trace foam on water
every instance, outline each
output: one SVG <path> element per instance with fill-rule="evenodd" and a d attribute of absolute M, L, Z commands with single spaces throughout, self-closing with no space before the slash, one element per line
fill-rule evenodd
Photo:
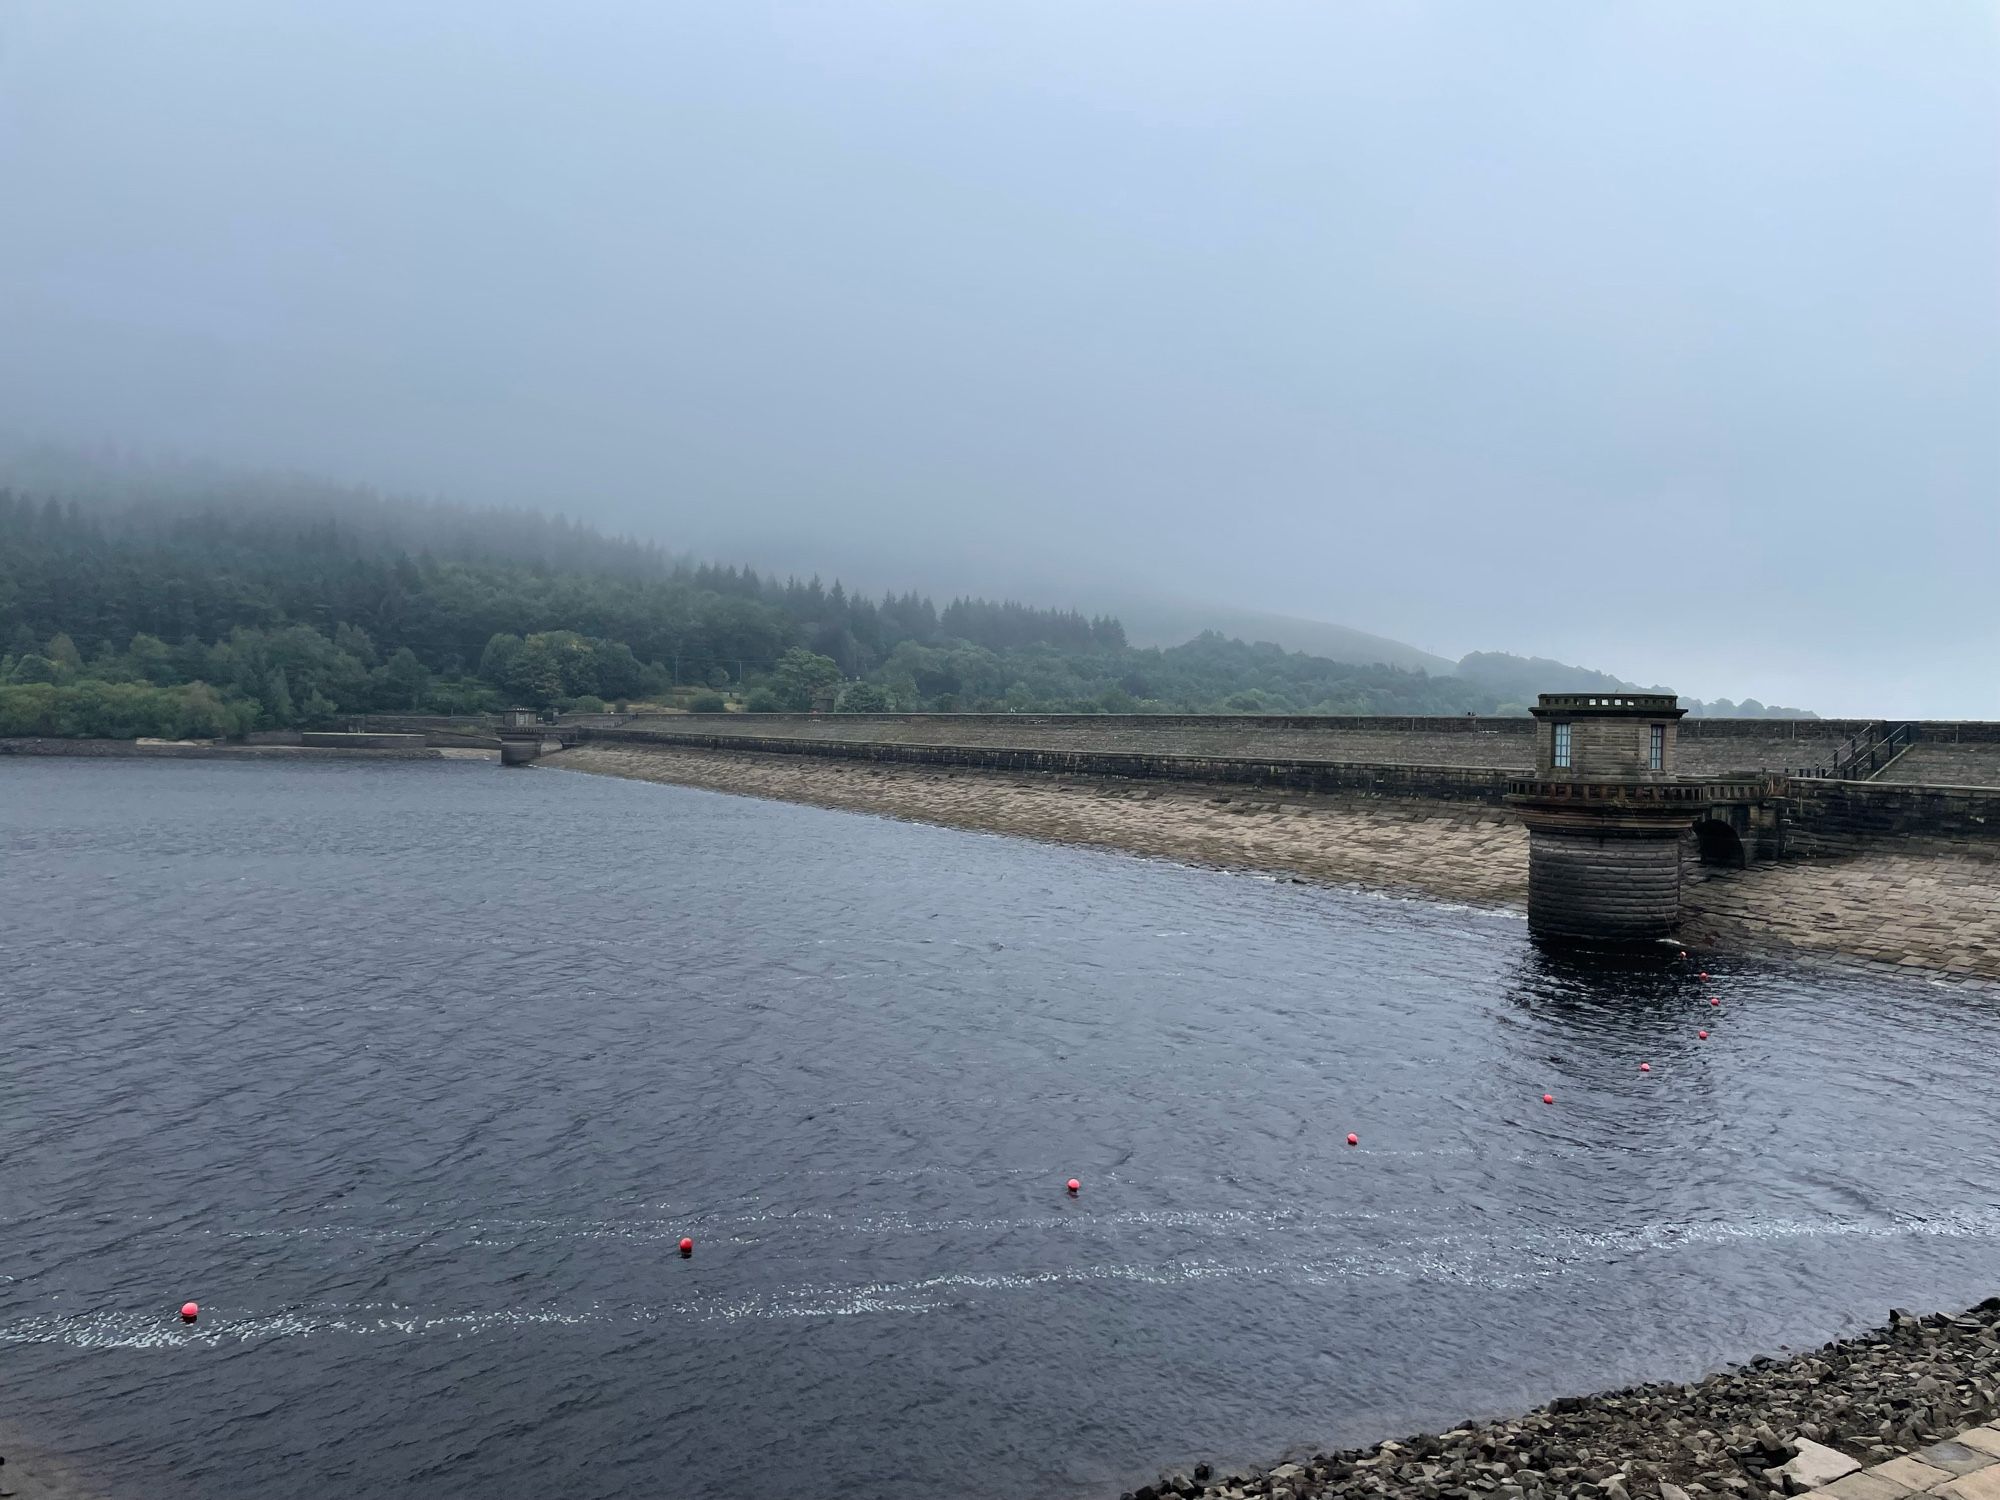
<path fill-rule="evenodd" d="M 0 901 L 11 980 L 0 1089 L 0 1331 L 15 1422 L 96 1457 L 107 1489 L 177 1500 L 586 1493 L 612 1500 L 757 1500 L 777 1492 L 845 1500 L 1115 1495 L 1165 1461 L 1260 1461 L 1297 1443 L 1325 1446 L 1814 1342 L 1903 1306 L 1963 1305 L 1993 1292 L 2000 1109 L 1985 1063 L 2000 1047 L 2000 997 L 1891 974 L 1718 961 L 1706 987 L 1664 954 L 1578 958 L 1532 947 L 1515 917 L 629 783 L 454 763 L 350 766 L 0 764 Z"/>

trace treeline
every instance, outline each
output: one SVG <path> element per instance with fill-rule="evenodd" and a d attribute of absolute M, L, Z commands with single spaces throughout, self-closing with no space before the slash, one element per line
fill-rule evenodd
<path fill-rule="evenodd" d="M 414 505 L 405 512 L 362 503 L 353 518 L 333 496 L 319 512 L 292 500 L 270 514 L 232 504 L 102 505 L 0 494 L 0 687 L 59 688 L 11 699 L 6 733 L 78 733 L 77 723 L 111 725 L 83 683 L 163 687 L 208 683 L 231 708 L 227 725 L 285 726 L 367 711 L 479 711 L 517 700 L 539 708 L 664 698 L 685 687 L 758 691 L 788 703 L 825 697 L 828 661 L 833 682 L 866 678 L 906 644 L 1013 650 L 1042 645 L 1069 650 L 1123 649 L 1117 620 L 979 599 L 956 599 L 943 609 L 913 593 L 870 600 L 817 580 L 777 579 L 746 569 L 691 565 L 644 543 L 611 541 L 571 524 L 504 512 L 488 534 L 449 507 Z M 178 721 L 161 700 L 156 732 Z M 813 659 L 801 691 L 799 654 Z"/>
<path fill-rule="evenodd" d="M 825 583 L 705 564 L 534 513 L 405 504 L 287 481 L 270 495 L 229 485 L 180 487 L 141 501 L 112 489 L 65 499 L 0 490 L 0 735 L 221 736 L 262 728 L 328 724 L 364 712 L 478 713 L 517 703 L 548 710 L 666 702 L 711 711 L 733 701 L 750 710 L 1357 713 L 1452 714 L 1496 711 L 1508 697 L 1488 682 L 1330 660 L 1208 634 L 1173 649 L 1133 649 L 1116 618 L 981 599 L 955 599 L 941 608 L 914 592 L 871 598 Z"/>

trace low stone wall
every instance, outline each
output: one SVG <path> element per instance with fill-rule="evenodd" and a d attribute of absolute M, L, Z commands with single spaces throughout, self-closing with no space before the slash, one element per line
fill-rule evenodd
<path fill-rule="evenodd" d="M 1793 777 L 1786 780 L 1778 805 L 1784 827 L 1783 852 L 1788 857 L 1825 857 L 1851 854 L 1865 846 L 1880 846 L 1884 841 L 1941 840 L 2000 860 L 2000 788 L 1920 786 L 1878 782 L 1835 781 Z"/>
<path fill-rule="evenodd" d="M 625 727 L 773 739 L 786 738 L 1311 760 L 1357 763 L 1528 769 L 1533 766 L 1535 721 L 1527 717 L 1190 715 L 918 714 L 713 714 L 634 717 Z M 1864 720 L 1682 719 L 1674 768 L 1679 774 L 1704 776 L 1746 771 L 1783 771 L 1830 764 L 1844 742 L 1867 726 Z M 1940 731 L 1955 732 L 1965 726 L 1939 725 Z"/>
<path fill-rule="evenodd" d="M 352 732 L 369 733 L 423 733 L 438 732 L 491 735 L 495 716 L 483 714 L 457 715 L 403 714 L 368 714 L 355 716 L 341 716 L 340 722 Z"/>
<path fill-rule="evenodd" d="M 1874 779 L 1879 784 L 1912 784 L 2000 788 L 2000 741 L 1923 740 L 1911 745 Z"/>
<path fill-rule="evenodd" d="M 755 737 L 1087 751 L 1526 769 L 1533 760 L 1533 721 L 1526 718 L 1452 718 L 1220 715 L 862 714 L 657 715 L 630 721 L 626 728 Z"/>
<path fill-rule="evenodd" d="M 307 731 L 300 736 L 300 743 L 309 748 L 380 750 L 408 750 L 425 748 L 426 735 L 422 733 L 370 733 Z"/>
<path fill-rule="evenodd" d="M 1417 765 L 1024 747 L 690 732 L 628 728 L 587 731 L 588 742 L 742 751 L 1006 771 L 1164 779 L 1247 785 L 1277 790 L 1502 804 L 1510 773 L 1503 769 L 1446 765 Z"/>
<path fill-rule="evenodd" d="M 211 758 L 242 752 L 212 743 L 148 742 L 125 740 L 23 737 L 0 739 L 0 755 L 101 758 Z"/>
<path fill-rule="evenodd" d="M 331 760 L 356 758 L 385 759 L 440 759 L 442 752 L 421 746 L 385 748 L 315 747 L 296 745 L 26 737 L 0 739 L 0 756 L 66 757 L 70 758 Z"/>

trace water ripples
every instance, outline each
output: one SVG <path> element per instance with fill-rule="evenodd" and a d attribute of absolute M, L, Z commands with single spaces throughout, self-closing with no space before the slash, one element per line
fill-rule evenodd
<path fill-rule="evenodd" d="M 1876 1322 L 1889 1304 L 1948 1305 L 1988 1295 L 2000 1228 L 2000 1106 L 1984 1078 L 2000 1032 L 2000 996 L 1891 974 L 1705 956 L 1712 985 L 1672 958 L 1574 958 L 1537 951 L 1513 917 L 659 787 L 473 764 L 125 765 L 0 763 L 0 894 L 12 1042 L 0 1067 L 0 1331 L 15 1425 L 88 1458 L 103 1487 L 166 1496 L 561 1493 L 869 1497 L 1116 1494 L 1161 1461 L 1249 1461 L 1640 1378 L 1674 1376 Z"/>

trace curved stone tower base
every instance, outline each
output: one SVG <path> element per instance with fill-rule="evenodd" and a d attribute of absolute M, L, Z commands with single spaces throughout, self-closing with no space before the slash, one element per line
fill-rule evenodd
<path fill-rule="evenodd" d="M 1638 942 L 1669 936 L 1680 918 L 1681 858 L 1680 829 L 1674 827 L 1618 830 L 1536 827 L 1530 819 L 1529 927 L 1536 936 L 1600 942 Z"/>

